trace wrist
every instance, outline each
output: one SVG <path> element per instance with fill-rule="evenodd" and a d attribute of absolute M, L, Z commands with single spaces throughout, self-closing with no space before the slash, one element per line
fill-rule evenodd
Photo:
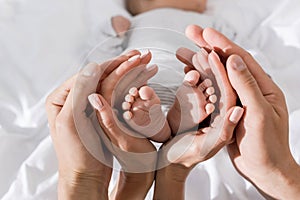
<path fill-rule="evenodd" d="M 292 199 L 290 200 L 297 199 L 300 195 L 300 167 L 295 161 L 292 157 L 289 162 L 285 162 L 284 165 L 272 171 L 266 176 L 262 177 L 262 179 L 258 181 L 254 182 L 262 192 L 264 194 L 268 197 L 274 198 L 277 199 Z"/>
<path fill-rule="evenodd" d="M 171 164 L 163 168 L 158 170 L 156 174 L 155 188 L 154 199 L 184 199 L 185 189 L 185 184 L 186 178 L 187 178 L 190 171 L 190 169 L 178 164 Z"/>
<path fill-rule="evenodd" d="M 129 173 L 121 171 L 118 183 L 111 196 L 113 200 L 114 199 L 144 199 L 146 196 L 154 180 L 154 172 L 140 173 Z"/>
<path fill-rule="evenodd" d="M 279 192 L 280 190 L 280 194 L 278 194 L 278 197 L 281 199 L 298 199 L 300 195 L 300 166 L 298 165 L 294 159 L 292 159 L 292 160 L 283 171 L 279 173 L 278 177 L 282 180 L 282 184 L 280 188 L 281 190 L 278 189 Z"/>
<path fill-rule="evenodd" d="M 179 164 L 175 164 L 173 163 L 157 171 L 157 174 L 165 180 L 169 182 L 177 183 L 180 184 L 184 184 L 191 170 L 191 168 L 185 167 L 186 166 Z"/>
<path fill-rule="evenodd" d="M 179 106 L 178 108 L 178 104 L 180 103 L 174 103 L 172 106 L 172 107 L 169 111 L 167 115 L 167 119 L 170 127 L 173 134 L 177 134 L 179 131 L 179 126 L 181 119 L 181 111 Z M 177 99 L 174 101 L 178 101 Z"/>
<path fill-rule="evenodd" d="M 77 172 L 71 172 L 73 173 L 68 173 L 68 175 L 65 174 L 67 173 L 59 173 L 58 188 L 58 199 L 76 199 L 108 199 L 108 188 L 110 177 L 111 176 L 105 175 L 100 175 L 102 176 L 91 174 L 89 174 Z"/>

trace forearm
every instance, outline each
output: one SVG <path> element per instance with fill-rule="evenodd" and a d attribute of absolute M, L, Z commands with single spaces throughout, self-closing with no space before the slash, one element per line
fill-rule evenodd
<path fill-rule="evenodd" d="M 298 199 L 300 195 L 300 167 L 296 162 L 292 161 L 290 164 L 286 164 L 286 168 L 284 169 L 276 170 L 267 177 L 261 178 L 265 180 L 261 180 L 259 182 L 258 180 L 257 185 L 262 194 L 268 199 L 289 199 L 291 200 Z"/>
<path fill-rule="evenodd" d="M 71 176 L 61 176 L 59 177 L 58 186 L 58 199 L 61 200 L 78 200 L 82 199 L 91 200 L 108 199 L 108 186 L 110 178 L 111 177 L 94 177 L 81 174 L 77 173 L 79 174 L 74 174 Z"/>
<path fill-rule="evenodd" d="M 185 193 L 185 181 L 190 171 L 190 170 L 180 165 L 172 164 L 171 164 L 166 167 L 158 170 L 156 176 L 155 187 L 154 196 L 154 200 L 176 199 L 178 199 L 176 200 L 184 199 Z"/>
<path fill-rule="evenodd" d="M 120 172 L 120 175 L 119 180 L 113 192 L 110 196 L 110 199 L 128 199 L 137 200 L 144 199 L 148 192 L 153 182 L 154 178 L 154 172 L 142 173 L 132 173 Z"/>

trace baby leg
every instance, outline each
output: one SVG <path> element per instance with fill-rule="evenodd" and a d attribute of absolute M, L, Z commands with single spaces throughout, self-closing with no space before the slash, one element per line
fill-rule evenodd
<path fill-rule="evenodd" d="M 170 136 L 171 132 L 169 125 L 164 114 L 161 109 L 160 100 L 156 94 L 153 89 L 147 86 L 144 86 L 138 89 L 134 87 L 129 90 L 129 94 L 125 98 L 125 102 L 123 102 L 122 107 L 124 111 L 123 118 L 131 128 L 144 136 L 153 140 L 157 142 L 163 142 L 167 140 Z"/>
<path fill-rule="evenodd" d="M 185 75 L 184 82 L 179 88 L 176 93 L 176 100 L 171 108 L 168 113 L 168 121 L 172 130 L 174 134 L 181 132 L 186 131 L 192 128 L 197 128 L 199 124 L 212 113 L 215 109 L 214 103 L 216 103 L 218 97 L 214 94 L 215 90 L 210 79 L 206 79 L 203 81 L 201 81 L 199 72 L 195 70 L 192 70 Z"/>

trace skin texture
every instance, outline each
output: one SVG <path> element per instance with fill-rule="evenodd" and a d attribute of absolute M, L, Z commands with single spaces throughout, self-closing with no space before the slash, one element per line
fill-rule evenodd
<path fill-rule="evenodd" d="M 198 26 L 192 25 L 187 28 L 186 34 L 189 38 L 200 46 L 215 50 L 225 60 L 229 79 L 233 87 L 237 93 L 245 110 L 244 116 L 235 130 L 235 141 L 227 146 L 228 152 L 233 164 L 239 173 L 250 181 L 268 198 L 283 199 L 297 199 L 300 194 L 300 180 L 299 167 L 292 156 L 289 148 L 288 137 L 288 114 L 285 99 L 281 90 L 263 70 L 250 54 L 232 42 L 223 35 L 215 30 L 210 28 L 203 29 Z"/>
<path fill-rule="evenodd" d="M 210 79 L 203 80 L 199 72 L 195 70 L 191 70 L 185 75 L 184 82 L 179 88 L 176 93 L 176 97 L 175 101 L 173 105 L 170 109 L 167 116 L 170 126 L 174 135 L 192 129 L 196 130 L 199 124 L 211 114 L 215 109 L 214 103 L 216 103 L 218 97 L 214 94 L 215 90 Z"/>
<path fill-rule="evenodd" d="M 187 36 L 200 46 L 215 50 L 208 54 L 208 63 L 216 77 L 214 81 L 219 85 L 220 101 L 225 103 L 218 114 L 224 113 L 224 121 L 218 126 L 202 129 L 196 132 L 187 132 L 173 138 L 160 151 L 158 157 L 158 167 L 163 166 L 156 173 L 155 199 L 168 199 L 170 193 L 177 199 L 184 196 L 184 182 L 191 169 L 198 163 L 209 158 L 225 145 L 228 145 L 228 152 L 233 163 L 240 174 L 249 180 L 268 198 L 283 199 L 297 199 L 300 194 L 300 168 L 291 155 L 288 143 L 288 115 L 285 100 L 283 94 L 276 84 L 271 80 L 257 63 L 252 56 L 213 29 L 203 29 L 194 25 L 187 28 Z M 58 195 L 59 199 L 84 199 L 94 197 L 98 199 L 108 199 L 107 190 L 111 169 L 97 160 L 97 155 L 109 163 L 113 153 L 118 159 L 125 170 L 121 175 L 115 192 L 112 197 L 116 199 L 128 198 L 133 199 L 140 199 L 144 197 L 153 180 L 154 172 L 134 174 L 129 170 L 135 170 L 136 164 L 132 165 L 125 159 L 128 152 L 147 153 L 154 151 L 154 148 L 146 138 L 138 138 L 124 132 L 117 123 L 112 107 L 117 107 L 121 105 L 116 96 L 132 87 L 131 82 L 138 77 L 141 85 L 145 84 L 149 78 L 155 74 L 155 70 L 150 70 L 140 64 L 147 64 L 151 58 L 151 54 L 143 58 L 138 57 L 129 63 L 129 58 L 140 54 L 134 51 L 101 65 L 91 64 L 85 70 L 64 83 L 47 98 L 46 106 L 51 134 L 59 163 L 59 178 Z M 210 77 L 210 73 L 205 70 L 199 55 L 189 51 L 184 51 L 185 56 L 177 55 L 187 66 L 187 73 L 194 67 L 201 73 L 207 72 L 206 76 Z M 101 136 L 102 140 L 96 140 L 97 133 L 87 117 L 85 112 L 88 102 L 88 96 L 97 114 L 98 119 L 104 130 Z M 82 139 L 82 131 L 88 134 L 86 138 L 96 142 L 97 153 L 92 155 L 86 148 Z M 243 117 L 241 121 L 243 109 L 232 105 L 232 100 L 227 100 L 234 94 L 231 89 L 231 85 L 235 90 L 245 110 Z M 216 51 L 226 63 L 228 78 L 224 74 L 224 67 L 214 51 Z M 147 158 L 147 166 L 156 163 L 156 154 Z M 188 143 L 189 147 L 179 157 L 175 150 L 182 150 Z M 143 163 L 146 161 L 138 157 L 129 157 L 134 159 L 135 163 Z M 216 143 L 206 142 L 214 133 L 218 133 L 214 139 Z M 129 79 L 121 79 L 126 82 L 118 81 L 127 73 Z M 232 135 L 235 129 L 235 138 L 233 142 Z M 116 87 L 120 89 L 112 93 Z M 147 74 L 140 78 L 140 74 Z M 223 82 L 223 87 L 218 83 Z"/>
<path fill-rule="evenodd" d="M 163 112 L 162 111 L 159 97 L 157 96 L 155 92 L 150 86 L 144 86 L 138 89 L 134 87 L 129 90 L 129 94 L 125 95 L 125 102 L 123 102 L 122 106 L 124 110 L 123 117 L 127 124 L 134 130 L 138 132 L 148 138 L 154 141 L 159 142 L 164 142 L 168 140 L 171 135 L 171 131 L 169 125 Z"/>
<path fill-rule="evenodd" d="M 170 167 L 177 166 L 174 168 L 185 169 L 181 172 L 185 175 L 198 163 L 211 157 L 227 144 L 231 141 L 233 131 L 239 118 L 232 121 L 229 120 L 235 110 L 243 112 L 241 108 L 230 106 L 235 104 L 235 97 L 231 101 L 227 101 L 223 107 L 226 120 L 217 128 L 207 128 L 212 131 L 210 135 L 200 130 L 191 132 L 184 133 L 171 139 L 160 151 L 158 155 L 158 161 L 157 165 L 159 169 L 157 175 L 156 193 L 155 198 L 164 199 L 163 195 L 169 194 L 169 191 L 165 190 L 170 185 L 167 180 L 161 179 L 161 175 L 165 172 L 169 172 Z M 128 131 L 116 119 L 110 105 L 107 100 L 110 97 L 113 107 L 117 107 L 122 104 L 122 100 L 126 95 L 128 90 L 133 87 L 139 87 L 145 83 L 138 85 L 132 85 L 136 77 L 141 77 L 136 72 L 137 68 L 131 71 L 123 78 L 119 82 L 114 79 L 116 86 L 114 89 L 115 95 L 107 95 L 106 99 L 103 95 L 93 94 L 101 102 L 97 104 L 91 102 L 97 113 L 98 119 L 105 133 L 114 146 L 110 147 L 108 143 L 104 142 L 109 150 L 114 153 L 117 158 L 126 171 L 146 169 L 142 167 L 150 166 L 154 158 L 157 159 L 156 151 L 152 154 L 146 154 L 153 150 L 148 140 L 144 138 L 138 138 L 138 135 L 132 132 L 128 134 Z M 145 185 L 144 179 L 140 179 L 143 183 L 137 181 L 129 183 L 119 182 L 115 194 L 120 198 L 125 191 L 130 192 L 137 189 L 139 185 Z M 220 75 L 225 72 L 224 67 L 218 58 L 212 56 L 211 61 L 214 66 L 215 72 Z M 223 91 L 225 96 L 232 96 L 225 94 L 233 92 L 228 84 L 228 89 Z M 146 194 L 146 189 L 141 192 L 135 192 L 135 194 Z M 140 153 L 134 156 L 127 153 L 129 152 Z M 153 173 L 150 173 L 149 177 L 153 182 Z M 156 170 L 150 167 L 146 170 Z M 132 162 L 125 163 L 128 159 Z M 183 190 L 178 190 L 175 193 Z M 222 130 L 221 133 L 217 131 Z"/>
<path fill-rule="evenodd" d="M 73 116 L 74 112 L 72 105 L 72 97 L 75 91 L 75 86 L 78 75 L 76 75 L 68 80 L 48 96 L 46 103 L 46 107 L 51 134 L 58 160 L 59 166 L 59 174 L 58 197 L 60 199 L 76 199 L 84 198 L 89 193 L 94 194 L 95 197 L 102 197 L 103 199 L 107 199 L 108 180 L 110 179 L 111 169 L 100 162 L 89 153 L 83 145 L 78 133 Z M 97 133 L 88 122 L 87 118 L 83 116 L 83 121 L 87 124 L 90 130 L 90 134 L 95 137 Z M 77 97 L 73 100 L 78 100 L 78 104 L 82 107 L 87 105 L 86 99 L 80 98 Z M 77 84 L 76 85 L 78 87 L 84 84 L 84 80 L 85 76 L 82 76 L 82 82 Z M 127 59 L 127 57 L 119 57 L 120 62 Z M 99 148 L 103 147 L 102 143 L 98 142 Z M 75 153 L 77 157 L 71 157 L 68 155 L 73 155 Z M 91 64 L 90 67 L 95 67 L 97 64 Z M 101 76 L 102 70 L 96 75 Z M 103 191 L 98 190 L 98 188 L 103 188 Z M 109 154 L 107 159 L 111 159 Z M 99 151 L 100 154 L 105 151 Z"/>
<path fill-rule="evenodd" d="M 112 155 L 99 139 L 98 133 L 90 119 L 86 114 L 88 102 L 88 96 L 100 90 L 110 99 L 112 95 L 109 91 L 112 83 L 116 83 L 114 78 L 120 79 L 126 72 L 140 64 L 148 63 L 151 58 L 150 54 L 140 57 L 139 51 L 132 51 L 124 55 L 120 56 L 99 65 L 92 63 L 87 66 L 79 73 L 64 83 L 49 95 L 46 102 L 46 108 L 51 135 L 57 156 L 59 165 L 58 199 L 108 199 L 108 185 L 111 174 L 111 166 Z M 130 188 L 132 182 L 136 184 L 137 180 L 142 180 L 144 184 L 138 184 L 134 188 L 138 191 L 136 195 L 140 198 L 147 191 L 153 180 L 153 173 L 144 173 L 134 174 L 122 172 L 119 182 L 121 186 L 126 185 L 125 189 Z M 146 81 L 148 77 L 156 73 L 148 69 L 144 76 L 140 78 L 141 82 Z M 127 150 L 127 145 L 119 141 L 118 145 L 123 147 L 123 151 Z M 138 57 L 132 62 L 128 62 L 128 59 L 138 55 Z M 91 146 L 97 148 L 90 148 L 85 144 L 88 141 Z M 128 195 L 126 192 L 122 193 L 122 186 L 119 192 L 123 195 Z M 154 147 L 147 145 L 152 151 Z M 134 80 L 136 73 L 131 75 Z M 106 166 L 103 162 L 111 165 Z M 147 149 L 144 145 L 143 151 Z M 137 198 L 133 195 L 132 199 Z"/>
<path fill-rule="evenodd" d="M 192 66 L 204 76 L 203 78 L 209 78 L 215 82 L 215 86 L 219 85 L 218 94 L 219 99 L 217 107 L 222 105 L 219 111 L 213 115 L 215 120 L 211 123 L 201 125 L 205 128 L 201 128 L 197 131 L 188 132 L 178 135 L 164 145 L 162 149 L 159 152 L 158 169 L 156 176 L 156 181 L 154 199 L 168 199 L 171 193 L 172 197 L 178 199 L 184 199 L 184 189 L 185 181 L 189 173 L 197 164 L 210 158 L 216 154 L 219 150 L 231 142 L 234 130 L 236 125 L 242 116 L 243 112 L 242 108 L 234 106 L 236 98 L 231 86 L 227 78 L 224 66 L 214 51 L 206 55 L 206 60 L 200 60 L 196 53 L 186 49 L 181 49 L 178 53 L 177 57 L 191 68 Z M 206 67 L 212 69 L 209 71 L 205 71 Z M 186 70 L 188 73 L 190 70 Z"/>
<path fill-rule="evenodd" d="M 151 53 L 146 54 L 135 58 L 133 56 L 130 61 L 126 61 L 119 66 L 115 71 L 115 73 L 108 75 L 101 85 L 100 90 L 102 92 L 91 94 L 89 97 L 90 102 L 94 109 L 97 115 L 98 122 L 101 126 L 103 131 L 100 135 L 109 151 L 113 153 L 121 165 L 122 169 L 119 180 L 110 197 L 112 199 L 144 199 L 154 179 L 154 174 L 157 157 L 156 149 L 148 139 L 129 129 L 117 119 L 116 112 L 120 111 L 122 102 L 126 94 L 126 90 L 131 87 L 133 83 L 139 87 L 147 83 L 147 80 L 157 73 L 157 66 L 146 67 L 146 64 L 151 60 Z M 114 98 L 116 97 L 124 97 L 122 98 Z"/>

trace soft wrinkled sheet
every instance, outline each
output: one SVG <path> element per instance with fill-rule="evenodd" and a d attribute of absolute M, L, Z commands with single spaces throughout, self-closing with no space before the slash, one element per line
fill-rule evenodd
<path fill-rule="evenodd" d="M 95 44 L 95 40 L 100 23 L 112 15 L 119 14 L 128 15 L 118 0 L 74 0 L 70 1 L 46 0 L 0 0 L 0 110 L 0 198 L 5 199 L 56 199 L 57 171 L 57 161 L 49 133 L 44 107 L 44 101 L 49 92 L 78 70 L 84 57 Z M 255 56 L 264 66 L 267 71 L 283 90 L 286 96 L 290 114 L 290 140 L 292 153 L 300 164 L 300 103 L 300 78 L 300 2 L 296 0 L 209 0 L 208 14 L 216 14 L 221 17 L 227 18 L 243 37 L 238 43 L 251 49 L 255 49 Z M 238 175 L 231 164 L 224 149 L 212 159 L 197 166 L 188 179 L 186 196 L 188 200 L 193 199 L 246 199 L 258 199 L 262 198 L 251 185 Z"/>

